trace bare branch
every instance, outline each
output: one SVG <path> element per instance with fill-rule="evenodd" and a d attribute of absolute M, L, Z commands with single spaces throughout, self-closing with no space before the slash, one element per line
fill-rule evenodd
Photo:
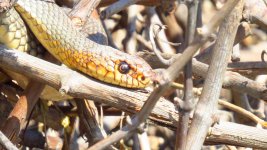
<path fill-rule="evenodd" d="M 259 132 L 257 136 L 255 133 L 256 132 L 262 130 L 262 129 L 243 125 L 233 124 L 229 122 L 219 122 L 215 124 L 214 123 L 213 127 L 209 129 L 208 135 L 207 139 L 217 137 L 217 139 L 215 141 L 222 144 L 226 144 L 240 146 L 244 144 L 245 143 L 249 143 L 250 146 L 244 146 L 247 147 L 253 147 L 260 144 L 266 145 L 267 143 L 257 143 L 260 141 L 267 138 L 266 135 Z M 230 138 L 233 140 L 226 142 L 228 143 L 222 142 L 226 139 L 229 139 Z M 255 141 L 249 141 L 250 138 L 255 139 Z M 230 127 L 230 130 L 224 130 L 228 127 Z M 216 136 L 220 136 L 219 138 Z M 253 131 L 251 131 L 252 129 L 253 128 Z M 209 143 L 212 144 L 212 143 L 213 142 Z M 241 138 L 242 135 L 242 140 Z M 261 148 L 264 149 L 266 148 Z"/>
<path fill-rule="evenodd" d="M 192 68 L 192 57 L 191 59 L 186 65 L 184 68 L 184 77 L 185 75 L 184 84 L 185 85 L 184 92 L 184 100 L 179 107 L 180 111 L 179 120 L 180 120 L 177 126 L 176 139 L 176 145 L 175 146 L 177 150 L 184 150 L 186 147 L 188 131 L 190 114 L 192 110 L 193 110 L 195 106 L 195 102 L 193 96 L 193 89 Z M 185 47 L 187 47 L 192 42 L 193 42 L 197 25 L 197 18 L 198 14 L 199 2 L 198 0 L 194 0 L 192 1 L 187 1 L 188 13 L 187 27 L 186 31 L 185 42 Z"/>
<path fill-rule="evenodd" d="M 238 113 L 241 114 L 246 117 L 252 120 L 256 123 L 257 123 L 265 127 L 267 127 L 267 122 L 266 122 L 258 117 L 252 113 L 248 111 L 247 110 L 232 104 L 228 102 L 223 100 L 219 100 L 219 102 L 218 100 L 219 104 L 225 107 Z"/>
<path fill-rule="evenodd" d="M 19 135 L 31 113 L 32 112 L 34 107 L 38 101 L 41 93 L 44 88 L 44 84 L 40 83 L 36 81 L 31 81 L 23 93 L 20 97 L 13 109 L 8 118 L 5 122 L 1 129 L 6 136 L 14 143 L 17 144 Z"/>
<path fill-rule="evenodd" d="M 222 105 L 222 106 L 231 110 L 244 116 L 245 117 L 250 119 L 256 123 L 257 123 L 265 127 L 267 127 L 267 122 L 266 122 L 258 117 L 258 116 L 255 115 L 251 112 L 241 107 L 235 105 L 231 103 L 224 100 L 219 99 L 218 102 L 218 104 Z M 175 83 L 172 83 L 172 87 L 174 88 L 181 89 L 181 90 L 185 87 L 181 84 L 177 83 L 173 82 Z M 202 91 L 202 88 L 193 88 L 193 92 L 198 96 L 200 96 Z"/>
<path fill-rule="evenodd" d="M 140 0 L 137 4 L 149 6 L 156 6 L 161 4 L 161 0 Z M 101 0 L 100 7 L 107 6 L 113 3 L 118 2 L 118 0 Z"/>
<path fill-rule="evenodd" d="M 98 5 L 100 2 L 100 0 L 82 0 L 76 5 L 75 6 L 68 15 L 69 15 L 70 18 L 78 17 L 81 18 L 82 21 L 85 21 L 86 20 L 88 16 L 90 16 L 93 11 Z"/>
<path fill-rule="evenodd" d="M 141 0 L 122 0 L 124 1 L 119 1 L 114 3 L 114 4 L 111 5 L 107 8 L 101 12 L 101 18 L 103 19 L 108 18 L 114 14 L 117 13 L 122 10 L 131 5 L 136 3 L 140 1 Z"/>
<path fill-rule="evenodd" d="M 200 149 L 208 132 L 207 132 L 212 123 L 212 116 L 217 107 L 218 100 L 220 93 L 224 76 L 229 58 L 230 58 L 235 36 L 237 31 L 238 26 L 241 19 L 243 7 L 243 1 L 241 0 L 237 5 L 231 12 L 231 13 L 225 20 L 220 27 L 218 35 L 219 35 L 214 48 L 210 67 L 209 67 L 207 76 L 206 77 L 202 93 L 199 101 L 196 107 L 193 120 L 189 130 L 188 137 L 188 142 L 186 145 L 186 150 Z"/>
<path fill-rule="evenodd" d="M 13 144 L 0 130 L 0 144 L 6 148 L 8 150 L 18 150 L 18 148 L 14 145 Z"/>
<path fill-rule="evenodd" d="M 243 15 L 244 19 L 245 19 L 260 26 L 265 29 L 267 29 L 267 13 L 266 15 L 267 8 L 265 2 L 262 0 L 245 0 L 244 13 Z"/>
<path fill-rule="evenodd" d="M 236 72 L 230 71 L 226 71 L 223 83 L 223 88 L 233 89 L 237 91 L 246 93 L 253 97 L 266 101 L 267 99 L 267 87 L 263 84 L 245 77 Z M 162 64 L 155 55 L 147 52 L 139 52 L 138 55 L 143 58 L 154 68 L 166 68 L 167 66 Z M 197 76 L 203 77 L 204 78 L 206 77 L 209 66 L 209 65 L 200 62 L 195 59 L 193 59 L 193 73 Z M 238 62 L 234 64 L 230 64 L 230 67 L 236 67 L 240 66 L 240 69 L 245 68 L 249 69 L 250 68 L 256 67 L 263 68 L 260 70 L 266 70 L 267 65 L 262 62 Z M 165 59 L 168 59 L 172 57 L 177 57 L 178 61 L 181 56 L 181 54 L 177 54 L 174 56 L 170 54 L 161 53 Z M 231 70 L 231 68 L 228 69 Z"/>
<path fill-rule="evenodd" d="M 63 76 L 69 76 L 69 80 L 76 81 L 70 84 L 70 89 L 68 94 L 74 97 L 91 99 L 98 102 L 107 104 L 127 112 L 134 113 L 140 110 L 141 106 L 143 105 L 144 101 L 148 97 L 149 93 L 144 93 L 136 91 L 108 85 L 102 82 L 97 81 L 89 77 L 85 77 L 82 75 L 67 68 L 62 66 L 58 66 L 53 64 L 18 51 L 8 50 L 1 48 L 0 53 L 0 66 L 17 72 L 25 75 L 31 78 L 47 84 L 57 89 L 59 89 L 62 83 L 61 78 Z M 230 143 L 238 138 L 246 137 L 246 141 L 240 141 L 240 146 L 246 147 L 263 148 L 267 149 L 267 138 L 266 140 L 267 131 L 262 129 L 256 129 L 252 127 L 245 126 L 247 130 L 242 130 L 242 134 L 238 134 L 240 130 L 236 130 L 235 132 L 228 132 L 234 124 L 239 127 L 237 128 L 241 128 L 244 126 L 233 123 L 228 123 L 228 126 L 223 126 L 217 125 L 216 128 L 211 128 L 212 131 L 207 139 L 207 142 L 215 144 L 215 141 L 219 141 L 222 143 Z M 150 119 L 160 124 L 171 128 L 171 129 L 175 128 L 178 121 L 178 112 L 175 106 L 167 100 L 160 98 L 160 99 L 150 115 Z M 222 134 L 217 134 L 216 129 L 222 130 L 227 133 L 228 138 L 223 137 L 225 136 L 224 132 L 219 132 Z M 254 138 L 247 137 L 247 135 L 251 135 L 253 132 Z"/>
<path fill-rule="evenodd" d="M 100 124 L 98 118 L 99 117 L 98 114 L 97 109 L 93 101 L 80 99 L 75 99 L 76 101 L 78 113 L 82 125 L 84 126 L 85 130 L 85 135 L 87 136 L 87 140 L 88 138 L 90 145 L 91 143 L 93 144 L 103 139 L 107 136 L 105 132 L 100 126 Z"/>
<path fill-rule="evenodd" d="M 237 44 L 247 37 L 252 34 L 252 32 L 250 28 L 250 25 L 246 22 L 242 22 L 239 27 L 237 31 L 237 34 L 236 35 L 234 44 Z M 212 44 L 201 53 L 194 57 L 198 60 L 202 62 L 204 62 L 209 63 L 210 57 L 212 50 L 214 46 L 214 44 Z"/>
<path fill-rule="evenodd" d="M 160 28 L 162 28 L 161 25 L 157 24 L 153 24 L 153 22 L 150 26 L 149 35 L 152 47 L 154 52 L 159 59 L 164 65 L 168 65 L 168 66 L 173 62 L 173 58 L 172 58 L 168 60 L 164 59 L 161 55 L 160 53 L 161 53 L 159 49 L 158 49 L 154 40 L 155 37 L 154 32 L 154 28 L 156 25 Z"/>

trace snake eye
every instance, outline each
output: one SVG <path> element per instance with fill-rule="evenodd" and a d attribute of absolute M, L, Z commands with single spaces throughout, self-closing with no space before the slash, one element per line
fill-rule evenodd
<path fill-rule="evenodd" d="M 130 70 L 130 68 L 129 64 L 123 61 L 123 63 L 122 61 L 119 65 L 119 72 L 123 74 L 127 74 Z"/>

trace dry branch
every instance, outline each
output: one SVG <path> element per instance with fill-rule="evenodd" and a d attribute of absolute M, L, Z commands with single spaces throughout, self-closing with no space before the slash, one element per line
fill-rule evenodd
<path fill-rule="evenodd" d="M 241 62 L 229 63 L 228 66 L 228 70 L 230 71 L 237 72 L 249 78 L 253 79 L 257 76 L 260 75 L 267 74 L 267 63 L 265 62 L 259 61 L 261 62 L 257 61 L 253 61 L 255 62 Z"/>
<path fill-rule="evenodd" d="M 65 67 L 56 65 L 23 53 L 17 51 L 1 48 L 0 53 L 0 66 L 17 72 L 25 75 L 31 78 L 47 84 L 59 90 L 61 86 L 69 83 L 69 89 L 68 94 L 74 97 L 92 99 L 99 102 L 103 103 L 108 104 L 124 111 L 135 113 L 140 109 L 143 104 L 145 99 L 148 97 L 149 93 L 143 93 L 139 91 L 133 90 L 124 89 L 110 85 L 104 83 L 82 75 Z M 267 148 L 267 140 L 263 135 L 267 135 L 267 131 L 262 129 L 256 129 L 253 127 L 249 127 L 248 126 L 249 130 L 244 130 L 244 133 L 238 135 L 238 129 L 231 137 L 231 132 L 227 133 L 229 137 L 226 139 L 220 137 L 224 135 L 222 132 L 219 136 L 216 128 L 211 128 L 212 132 L 208 135 L 212 136 L 206 141 L 216 143 L 216 139 L 217 140 L 222 138 L 224 143 L 229 143 L 238 137 L 241 138 L 245 135 L 254 134 L 258 138 L 248 138 L 249 142 L 241 142 L 242 146 L 247 147 Z M 160 99 L 149 118 L 163 125 L 175 128 L 178 121 L 178 112 L 173 104 L 161 97 Z M 233 123 L 229 123 L 229 126 L 220 126 L 220 124 L 215 127 L 225 130 L 230 130 L 232 124 L 239 126 L 240 129 L 244 126 Z M 251 145 L 251 143 L 261 143 L 256 145 Z M 70 80 L 63 80 L 66 78 Z"/>
<path fill-rule="evenodd" d="M 260 149 L 267 149 L 265 148 L 264 148 L 267 144 L 266 142 L 262 142 L 262 140 L 267 138 L 266 135 L 266 133 L 262 133 L 258 131 L 267 131 L 262 129 L 248 126 L 242 125 L 233 124 L 229 122 L 220 122 L 215 124 L 214 123 L 213 127 L 209 129 L 208 137 L 205 139 L 208 140 L 209 138 L 213 138 L 217 137 L 217 138 L 213 140 L 215 141 L 222 144 L 227 144 L 231 145 L 242 146 L 242 148 L 244 143 L 249 144 L 249 146 L 244 146 L 247 147 L 252 147 L 256 148 L 257 147 Z M 225 143 L 225 139 L 229 139 L 230 138 L 232 139 L 230 140 Z M 250 141 L 250 139 L 255 139 L 252 141 Z M 225 129 L 230 129 L 226 131 Z M 253 130 L 253 131 L 250 130 L 254 129 Z"/>
<path fill-rule="evenodd" d="M 189 128 L 188 135 L 188 142 L 186 145 L 187 150 L 201 149 L 209 128 L 213 122 L 212 117 L 214 113 L 217 108 L 217 105 L 223 81 L 227 66 L 227 63 L 231 55 L 232 47 L 233 49 L 234 40 L 239 23 L 241 19 L 243 7 L 243 1 L 241 0 L 232 11 L 230 14 L 224 21 L 220 27 L 218 34 L 218 38 L 215 44 L 212 55 L 211 62 L 205 81 L 200 99 L 196 107 L 190 129 Z"/>
<path fill-rule="evenodd" d="M 186 65 L 184 68 L 184 78 L 185 76 L 184 83 L 184 101 L 178 105 L 181 105 L 179 106 L 178 106 L 180 111 L 179 120 L 180 120 L 177 126 L 176 137 L 176 142 L 175 149 L 180 150 L 184 150 L 186 147 L 189 125 L 190 114 L 192 110 L 193 110 L 195 106 L 196 101 L 195 103 L 193 96 L 193 92 L 192 65 L 192 57 L 191 59 Z M 197 18 L 198 14 L 199 2 L 198 0 L 194 0 L 190 2 L 189 1 L 187 2 L 188 14 L 187 25 L 185 37 L 185 42 L 184 46 L 187 47 L 194 39 L 195 33 L 197 26 Z"/>
<path fill-rule="evenodd" d="M 155 6 L 160 5 L 162 0 L 141 0 L 136 4 L 151 6 Z M 119 0 L 102 0 L 100 4 L 100 7 L 107 6 L 118 1 Z"/>
<path fill-rule="evenodd" d="M 220 99 L 218 100 L 218 104 L 233 111 L 234 112 L 238 113 L 243 116 L 243 117 L 248 118 L 255 122 L 255 123 L 259 124 L 264 127 L 267 127 L 267 123 L 262 119 L 257 116 L 250 111 L 252 110 L 248 110 L 239 106 L 236 105 L 224 100 Z M 172 87 L 178 89 L 183 90 L 184 88 L 185 87 L 181 84 L 177 83 L 173 83 Z M 195 95 L 200 96 L 201 94 L 202 88 L 193 88 L 193 91 Z"/>
<path fill-rule="evenodd" d="M 108 18 L 114 14 L 117 13 L 122 10 L 131 5 L 136 3 L 140 1 L 141 0 L 122 0 L 124 1 L 120 1 L 113 3 L 115 4 L 112 4 L 107 8 L 101 12 L 101 18 L 103 19 Z"/>
<path fill-rule="evenodd" d="M 92 99 L 101 103 L 109 104 L 117 108 L 125 111 L 134 113 L 139 111 L 144 102 L 148 98 L 149 93 L 136 90 L 126 89 L 115 86 L 98 81 L 90 77 L 86 77 L 80 74 L 65 67 L 56 65 L 20 52 L 5 49 L 0 51 L 0 66 L 18 72 L 38 81 L 43 82 L 63 92 L 66 91 L 70 95 L 74 97 L 81 98 Z M 175 111 L 175 108 L 172 103 L 168 101 L 161 97 L 158 107 L 155 108 L 153 112 L 152 118 L 156 119 L 165 118 L 164 120 L 169 120 L 176 121 L 170 116 L 177 116 L 177 111 Z M 169 123 L 165 122 L 168 124 L 173 124 L 169 122 Z"/>
<path fill-rule="evenodd" d="M 92 12 L 93 12 L 100 2 L 100 0 L 81 0 L 78 4 L 74 6 L 74 8 L 70 11 L 68 15 L 69 15 L 70 18 L 78 17 L 83 21 L 85 21 L 86 20 L 88 16 L 90 16 Z"/>
<path fill-rule="evenodd" d="M 253 97 L 264 100 L 265 102 L 267 99 L 267 87 L 263 84 L 245 77 L 236 72 L 230 71 L 226 71 L 225 77 L 223 83 L 223 87 L 226 88 L 233 89 L 237 91 L 246 93 Z M 160 62 L 158 58 L 154 54 L 147 52 L 139 52 L 138 55 L 145 59 L 153 68 L 165 68 L 168 66 L 166 66 Z M 209 65 L 203 63 L 198 61 L 195 59 L 193 59 L 193 73 L 198 76 L 205 78 L 209 67 Z M 246 65 L 246 68 L 255 67 L 261 68 L 262 71 L 266 66 L 265 64 L 264 66 L 264 62 L 258 62 L 250 63 L 240 62 L 240 63 L 236 63 L 236 65 L 231 65 L 230 63 L 230 67 L 238 67 L 238 64 L 240 65 L 240 69 L 244 66 L 240 64 L 242 64 Z M 165 59 L 169 59 L 174 56 L 173 55 L 167 54 L 162 54 L 162 55 Z M 176 54 L 178 58 L 178 60 L 181 55 L 182 54 Z M 231 70 L 231 68 L 228 69 Z"/>
<path fill-rule="evenodd" d="M 34 81 L 31 81 L 23 93 L 20 97 L 18 101 L 14 107 L 8 118 L 5 122 L 1 129 L 6 136 L 15 144 L 19 143 L 18 142 L 19 135 L 30 115 L 34 107 L 38 101 L 41 93 L 44 88 L 44 84 Z"/>
<path fill-rule="evenodd" d="M 243 18 L 247 20 L 260 26 L 264 29 L 266 30 L 267 28 L 267 8 L 265 2 L 262 0 L 246 0 L 245 2 Z"/>
<path fill-rule="evenodd" d="M 75 99 L 76 101 L 79 118 L 80 118 L 82 126 L 85 128 L 85 134 L 90 144 L 93 144 L 103 139 L 107 136 L 105 132 L 100 126 L 99 119 L 98 120 L 99 115 L 98 114 L 97 109 L 93 101 L 81 99 Z"/>
<path fill-rule="evenodd" d="M 237 29 L 237 33 L 235 37 L 234 45 L 238 44 L 240 42 L 247 37 L 252 34 L 252 32 L 248 23 L 246 22 L 242 22 L 239 26 L 238 31 Z M 202 52 L 195 57 L 198 60 L 202 62 L 209 62 L 213 47 L 214 47 L 214 44 L 211 45 L 204 50 L 204 52 Z"/>

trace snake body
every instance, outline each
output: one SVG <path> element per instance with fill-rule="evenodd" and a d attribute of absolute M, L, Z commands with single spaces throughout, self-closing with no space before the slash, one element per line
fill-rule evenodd
<path fill-rule="evenodd" d="M 99 80 L 121 86 L 131 88 L 145 88 L 150 82 L 149 76 L 152 72 L 151 67 L 141 58 L 124 53 L 108 46 L 98 44 L 86 38 L 86 35 L 78 31 L 67 16 L 55 3 L 38 0 L 18 0 L 14 6 L 16 10 L 26 23 L 40 43 L 57 59 L 69 67 L 80 71 Z M 10 43 L 14 40 L 7 40 L 5 41 L 0 39 L 0 42 L 9 44 L 13 48 L 27 50 L 32 48 L 28 46 L 23 48 L 17 47 L 11 44 Z M 26 45 L 30 45 L 30 36 L 26 35 Z M 15 13 L 13 9 L 10 9 L 9 13 L 13 16 Z M 27 30 L 27 28 L 20 22 L 22 30 Z M 0 34 L 3 30 L 1 28 L 6 25 L 0 24 Z M 127 71 L 120 70 L 126 66 Z M 10 33 L 5 30 L 6 34 Z"/>
<path fill-rule="evenodd" d="M 32 33 L 28 30 L 19 14 L 18 14 L 14 8 L 9 9 L 11 10 L 1 13 L 0 14 L 0 43 L 6 45 L 6 47 L 13 49 L 19 50 L 19 51 L 28 53 L 28 54 L 42 58 L 45 51 L 45 50 L 38 41 L 35 40 L 35 38 Z"/>

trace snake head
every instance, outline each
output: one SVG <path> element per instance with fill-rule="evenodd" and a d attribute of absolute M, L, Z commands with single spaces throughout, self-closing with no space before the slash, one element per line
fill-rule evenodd
<path fill-rule="evenodd" d="M 154 74 L 154 73 L 151 67 L 141 58 L 137 56 L 128 55 L 128 57 L 126 57 L 126 59 L 117 60 L 115 63 L 115 77 L 118 76 L 119 83 L 117 83 L 121 86 L 131 88 L 144 88 L 148 86 L 152 81 L 150 77 Z M 116 80 L 118 79 L 116 78 L 115 78 Z"/>
<path fill-rule="evenodd" d="M 115 49 L 110 48 L 106 51 L 98 55 L 91 57 L 91 59 L 85 59 L 87 60 L 86 65 L 87 63 L 87 67 L 79 69 L 86 73 L 95 78 L 103 81 L 109 83 L 129 88 L 143 88 L 147 87 L 151 82 L 152 84 L 153 75 L 155 74 L 150 66 L 146 61 L 141 58 L 137 56 L 130 55 L 126 53 L 124 53 Z"/>

